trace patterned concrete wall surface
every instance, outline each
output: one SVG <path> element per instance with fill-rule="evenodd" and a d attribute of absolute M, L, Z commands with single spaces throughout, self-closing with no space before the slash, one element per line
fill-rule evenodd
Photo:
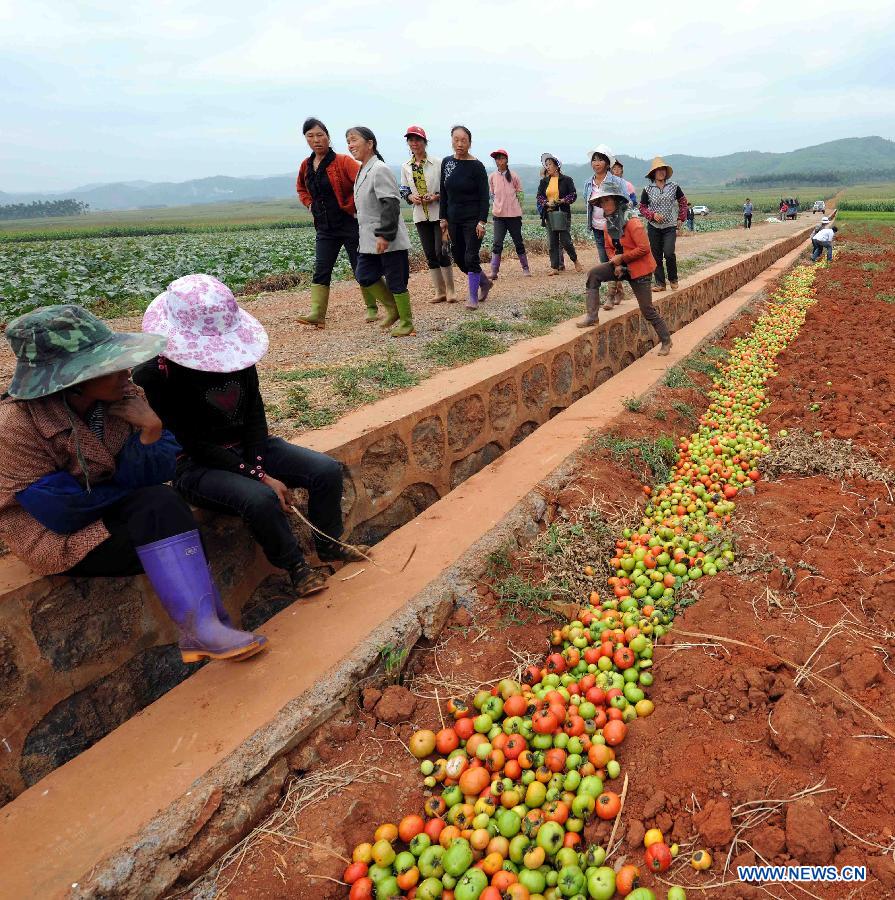
<path fill-rule="evenodd" d="M 303 437 L 302 443 L 335 455 L 344 464 L 346 530 L 354 541 L 376 543 L 518 443 L 539 426 L 640 357 L 654 345 L 656 337 L 636 308 L 593 329 L 579 330 L 568 322 L 547 336 L 517 344 L 504 354 L 438 375 L 413 390 L 358 411 L 330 428 Z M 145 579 L 101 579 L 37 578 L 14 558 L 0 559 L 0 805 L 79 753 L 182 680 L 188 674 L 173 643 L 175 634 Z M 228 609 L 248 627 L 256 627 L 288 603 L 288 596 L 246 532 L 230 517 L 206 517 L 203 530 Z M 805 239 L 801 232 L 735 262 L 716 266 L 679 291 L 660 295 L 658 304 L 674 332 L 734 292 Z"/>

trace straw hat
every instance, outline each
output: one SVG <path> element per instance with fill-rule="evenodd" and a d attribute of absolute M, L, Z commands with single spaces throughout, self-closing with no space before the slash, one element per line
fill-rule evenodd
<path fill-rule="evenodd" d="M 561 160 L 553 154 L 549 153 L 543 153 L 541 156 L 541 163 L 542 167 L 546 167 L 547 160 L 552 159 L 556 163 L 557 167 L 561 169 L 562 165 Z"/>
<path fill-rule="evenodd" d="M 673 173 L 673 168 L 663 160 L 661 156 L 656 156 L 652 161 L 650 170 L 647 172 L 645 177 L 652 180 L 652 176 L 656 169 L 663 167 L 667 169 L 667 178 L 671 177 Z"/>
<path fill-rule="evenodd" d="M 230 289 L 217 279 L 205 274 L 192 274 L 177 279 L 147 307 L 142 323 L 143 331 L 167 336 L 167 346 L 160 354 L 186 368 L 207 372 L 236 372 L 256 364 L 268 350 L 268 337 L 262 324 L 238 305 Z"/>

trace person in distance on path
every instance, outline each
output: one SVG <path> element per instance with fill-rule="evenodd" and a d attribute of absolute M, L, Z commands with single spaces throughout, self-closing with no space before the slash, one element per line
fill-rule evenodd
<path fill-rule="evenodd" d="M 332 149 L 328 129 L 318 118 L 308 118 L 303 125 L 303 133 L 312 152 L 301 164 L 297 179 L 297 192 L 302 203 L 311 210 L 316 231 L 315 246 L 315 264 L 311 288 L 311 313 L 298 317 L 298 322 L 321 329 L 325 327 L 332 275 L 340 252 L 344 247 L 353 272 L 356 268 L 359 236 L 353 192 L 353 185 L 360 167 L 350 156 L 335 153 Z M 366 320 L 369 324 L 378 320 L 378 312 L 373 294 L 365 287 L 361 291 L 366 308 Z"/>
<path fill-rule="evenodd" d="M 40 574 L 65 574 L 81 577 L 120 577 L 146 574 L 164 608 L 180 630 L 179 646 L 184 663 L 210 659 L 243 659 L 266 647 L 266 638 L 233 628 L 211 574 L 197 525 L 188 504 L 166 483 L 174 474 L 179 447 L 130 378 L 130 367 L 148 360 L 165 346 L 165 338 L 157 334 L 114 334 L 100 319 L 77 305 L 44 306 L 9 323 L 5 334 L 19 363 L 0 406 L 0 532 L 9 550 Z"/>
<path fill-rule="evenodd" d="M 747 198 L 743 207 L 744 223 L 744 229 L 751 229 L 752 225 L 752 220 L 754 209 L 754 207 L 749 197 Z"/>
<path fill-rule="evenodd" d="M 479 255 L 486 228 L 490 202 L 488 175 L 482 162 L 470 154 L 471 132 L 465 125 L 455 125 L 451 131 L 453 154 L 442 159 L 440 184 L 442 237 L 445 242 L 450 241 L 453 258 L 457 266 L 468 276 L 468 299 L 465 305 L 470 309 L 477 309 L 479 301 L 485 301 L 493 283 L 482 270 Z"/>
<path fill-rule="evenodd" d="M 642 222 L 633 214 L 623 189 L 612 183 L 603 183 L 591 202 L 599 203 L 605 215 L 607 248 L 611 255 L 606 263 L 601 263 L 590 270 L 586 283 L 586 317 L 576 325 L 582 329 L 597 324 L 600 298 L 599 291 L 602 284 L 623 280 L 630 282 L 641 312 L 656 332 L 661 342 L 659 355 L 668 355 L 673 345 L 667 324 L 652 302 L 651 279 L 656 266 Z"/>
<path fill-rule="evenodd" d="M 504 243 L 508 231 L 511 236 L 524 276 L 531 276 L 522 234 L 522 185 L 517 175 L 509 170 L 507 150 L 494 150 L 490 155 L 495 161 L 497 170 L 489 175 L 489 181 L 494 229 L 491 263 L 491 279 L 497 280 L 500 267 Z"/>
<path fill-rule="evenodd" d="M 229 287 L 207 274 L 193 274 L 177 279 L 149 305 L 143 319 L 143 332 L 165 335 L 158 357 L 134 369 L 133 378 L 144 390 L 154 411 L 174 434 L 183 451 L 178 458 L 172 484 L 186 500 L 198 507 L 241 517 L 273 566 L 287 571 L 296 598 L 324 590 L 327 579 L 308 564 L 289 521 L 290 489 L 301 487 L 309 491 L 308 519 L 328 537 L 314 536 L 321 562 L 350 561 L 360 557 L 330 540 L 341 536 L 342 469 L 335 459 L 269 435 L 256 365 L 268 349 L 268 337 L 261 323 L 239 307 Z"/>
<path fill-rule="evenodd" d="M 427 263 L 429 273 L 435 292 L 433 303 L 456 302 L 451 257 L 442 239 L 440 224 L 440 179 L 441 159 L 428 155 L 426 131 L 420 126 L 412 125 L 407 129 L 405 137 L 412 154 L 410 159 L 402 165 L 400 194 L 413 209 L 413 219 Z"/>
<path fill-rule="evenodd" d="M 666 289 L 665 267 L 667 266 L 669 284 L 672 290 L 677 289 L 678 279 L 676 253 L 676 237 L 678 224 L 687 220 L 688 202 L 682 190 L 678 184 L 670 180 L 674 170 L 662 158 L 656 156 L 646 177 L 651 182 L 643 190 L 640 200 L 640 212 L 648 221 L 647 232 L 656 266 L 655 274 L 656 282 L 655 291 L 660 292 Z"/>
<path fill-rule="evenodd" d="M 390 329 L 393 338 L 415 334 L 408 291 L 410 239 L 401 214 L 400 193 L 395 177 L 378 152 L 377 139 L 371 130 L 363 126 L 355 126 L 346 132 L 349 151 L 361 165 L 354 187 L 354 196 L 358 214 L 360 238 L 356 277 L 361 286 L 372 291 L 377 301 L 390 312 L 380 326 L 383 331 Z"/>
<path fill-rule="evenodd" d="M 571 236 L 571 206 L 578 197 L 572 178 L 561 172 L 561 161 L 552 154 L 544 153 L 541 157 L 543 176 L 538 186 L 536 199 L 538 211 L 543 225 L 548 228 L 551 270 L 549 274 L 555 276 L 563 269 L 563 249 L 567 252 L 577 271 L 582 271 Z"/>

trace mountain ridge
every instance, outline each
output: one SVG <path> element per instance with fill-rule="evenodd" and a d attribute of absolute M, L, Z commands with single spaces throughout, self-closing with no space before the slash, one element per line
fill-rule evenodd
<path fill-rule="evenodd" d="M 722 186 L 739 178 L 769 175 L 841 173 L 857 180 L 862 172 L 875 173 L 891 171 L 895 181 L 895 142 L 876 136 L 839 139 L 782 153 L 748 150 L 716 157 L 701 157 L 689 154 L 669 154 L 663 158 L 674 168 L 674 179 L 685 187 Z M 91 210 L 116 210 L 167 207 L 234 201 L 247 202 L 295 197 L 295 172 L 281 175 L 254 177 L 211 176 L 179 182 L 151 182 L 143 180 L 82 185 L 67 192 L 0 192 L 0 205 L 72 198 L 89 203 Z M 651 161 L 620 153 L 627 177 L 636 187 L 642 183 Z M 534 193 L 539 177 L 539 166 L 523 163 L 510 167 L 520 175 L 526 193 Z M 588 162 L 574 163 L 567 159 L 563 168 L 579 185 L 589 177 L 591 170 Z"/>

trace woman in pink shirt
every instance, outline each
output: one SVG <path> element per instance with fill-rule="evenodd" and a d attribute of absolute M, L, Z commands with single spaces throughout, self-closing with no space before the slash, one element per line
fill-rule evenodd
<path fill-rule="evenodd" d="M 522 235 L 522 210 L 521 206 L 522 188 L 519 177 L 508 169 L 508 155 L 506 150 L 500 149 L 490 153 L 498 169 L 490 174 L 489 180 L 494 228 L 491 263 L 491 280 L 497 280 L 500 266 L 503 247 L 507 232 L 509 232 L 525 276 L 531 276 Z"/>

